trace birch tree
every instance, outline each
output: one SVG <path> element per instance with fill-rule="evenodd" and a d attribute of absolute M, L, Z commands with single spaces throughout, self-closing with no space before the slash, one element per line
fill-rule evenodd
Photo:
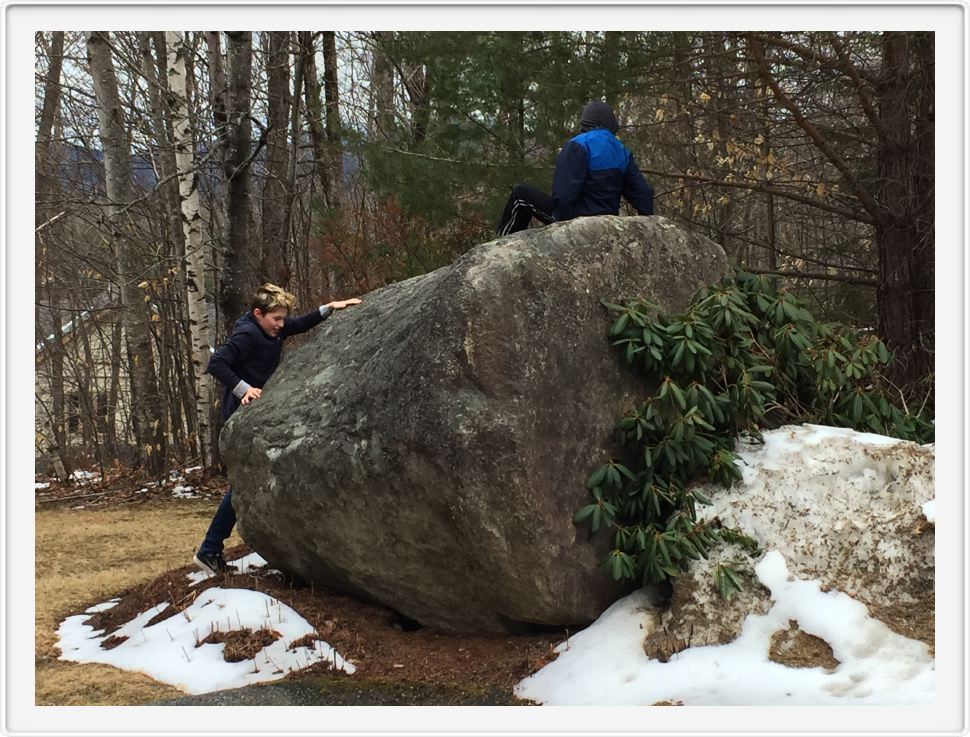
<path fill-rule="evenodd" d="M 147 83 L 152 129 L 155 140 L 158 160 L 157 168 L 162 181 L 161 188 L 161 196 L 164 207 L 169 237 L 179 258 L 184 256 L 184 240 L 181 219 L 179 215 L 179 204 L 178 185 L 176 181 L 176 160 L 173 146 L 166 123 L 166 112 L 163 99 L 164 77 L 159 74 L 158 61 L 152 51 L 152 40 L 153 32 L 139 32 L 138 38 L 144 76 Z M 160 48 L 156 50 L 159 55 L 164 54 L 164 49 Z"/>
<path fill-rule="evenodd" d="M 166 35 L 169 68 L 170 106 L 172 117 L 176 160 L 185 248 L 185 283 L 195 392 L 198 447 L 203 465 L 208 466 L 212 460 L 210 416 L 212 401 L 209 380 L 205 373 L 212 345 L 205 285 L 206 240 L 203 233 L 198 190 L 198 172 L 194 158 L 195 148 L 190 123 L 187 92 L 185 58 L 187 48 L 184 33 L 169 31 Z"/>

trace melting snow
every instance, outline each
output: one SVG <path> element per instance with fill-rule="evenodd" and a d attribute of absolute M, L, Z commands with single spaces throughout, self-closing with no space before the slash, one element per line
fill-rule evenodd
<path fill-rule="evenodd" d="M 173 486 L 172 493 L 175 498 L 198 498 L 197 494 L 193 493 L 193 487 L 180 485 Z"/>
<path fill-rule="evenodd" d="M 819 581 L 790 577 L 783 551 L 771 550 L 754 569 L 759 580 L 771 591 L 772 607 L 765 615 L 749 614 L 736 641 L 722 645 L 687 648 L 665 663 L 647 658 L 641 644 L 657 625 L 658 617 L 640 590 L 614 603 L 598 620 L 557 647 L 558 658 L 514 687 L 516 695 L 549 705 L 649 705 L 663 700 L 695 705 L 898 705 L 933 703 L 935 664 L 924 643 L 897 635 L 871 616 L 863 604 L 840 591 L 821 592 Z M 313 646 L 288 649 L 289 644 L 314 632 L 313 627 L 295 611 L 272 597 L 254 590 L 213 588 L 202 592 L 189 608 L 148 627 L 148 622 L 170 606 L 164 601 L 125 624 L 115 635 L 128 638 L 112 649 L 102 649 L 105 634 L 83 623 L 93 614 L 117 605 L 117 598 L 89 608 L 85 614 L 67 618 L 58 629 L 61 660 L 104 663 L 146 674 L 190 693 L 202 693 L 280 679 L 287 673 L 323 660 L 351 674 L 356 668 L 323 640 L 315 640 Z M 822 499 L 830 461 L 822 441 L 831 436 L 848 436 L 867 444 L 889 446 L 900 440 L 835 428 L 810 426 L 788 433 L 765 433 L 765 446 L 742 452 L 744 485 L 755 483 L 766 468 L 791 466 L 791 453 L 797 453 L 801 472 L 818 474 L 816 490 Z M 789 620 L 797 621 L 801 630 L 827 641 L 840 664 L 835 669 L 788 667 L 768 659 L 772 633 L 787 629 Z M 230 664 L 223 659 L 223 643 L 197 644 L 212 631 L 265 627 L 281 636 L 250 660 Z M 860 457 L 852 482 L 861 493 L 878 493 L 885 482 L 883 469 Z M 243 573 L 265 572 L 266 561 L 255 553 L 231 562 Z M 935 500 L 922 505 L 923 514 L 932 522 L 935 514 Z M 208 578 L 208 573 L 188 573 L 193 584 Z M 74 472 L 77 480 L 94 478 L 97 474 Z"/>
<path fill-rule="evenodd" d="M 321 661 L 331 663 L 333 668 L 352 673 L 357 669 L 324 640 L 313 640 L 313 647 L 288 648 L 291 643 L 314 633 L 314 628 L 295 611 L 278 600 L 263 593 L 246 589 L 224 589 L 216 587 L 203 591 L 190 607 L 150 626 L 148 622 L 168 608 L 169 603 L 163 602 L 136 617 L 112 634 L 127 639 L 111 649 L 101 648 L 106 635 L 84 623 L 92 614 L 116 605 L 117 599 L 89 608 L 85 614 L 69 617 L 62 623 L 58 631 L 62 660 L 105 663 L 124 669 L 141 672 L 192 694 L 202 693 L 281 679 L 288 673 Z M 253 659 L 230 663 L 223 658 L 224 645 L 220 643 L 199 643 L 214 631 L 225 632 L 245 628 L 256 630 L 264 626 L 281 635 L 276 641 L 260 650 Z"/>
<path fill-rule="evenodd" d="M 550 705 L 649 705 L 663 700 L 680 701 L 687 705 L 903 705 L 932 703 L 934 698 L 934 661 L 924 643 L 899 636 L 869 615 L 865 606 L 842 592 L 821 593 L 819 581 L 791 580 L 782 554 L 771 550 L 756 568 L 758 579 L 770 589 L 774 603 L 767 615 L 748 615 L 739 638 L 725 645 L 689 648 L 673 656 L 667 664 L 647 658 L 642 648 L 643 639 L 657 624 L 642 592 L 635 592 L 611 606 L 595 623 L 556 648 L 559 658 L 519 683 L 515 695 Z M 772 633 L 787 628 L 789 620 L 797 620 L 801 629 L 828 642 L 840 664 L 831 673 L 822 668 L 793 668 L 768 660 Z"/>

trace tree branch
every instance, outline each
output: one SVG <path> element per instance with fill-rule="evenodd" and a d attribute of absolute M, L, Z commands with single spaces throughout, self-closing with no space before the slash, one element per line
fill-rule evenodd
<path fill-rule="evenodd" d="M 862 186 L 846 164 L 827 143 L 816 128 L 805 118 L 800 109 L 790 97 L 785 93 L 769 70 L 762 44 L 755 33 L 746 34 L 750 48 L 756 59 L 761 77 L 771 88 L 775 97 L 793 116 L 797 124 L 815 144 L 822 153 L 839 171 L 864 208 L 870 213 L 876 222 L 885 218 L 883 210 L 868 191 Z"/>
<path fill-rule="evenodd" d="M 817 64 L 821 66 L 845 73 L 846 71 L 836 60 L 812 49 L 787 40 L 779 36 L 763 33 L 748 33 L 748 37 L 791 51 L 804 60 Z M 871 84 L 877 84 L 878 80 L 874 75 L 856 70 L 860 77 Z"/>
<path fill-rule="evenodd" d="M 248 167 L 255 159 L 266 143 L 269 132 L 272 130 L 272 126 L 264 126 L 260 121 L 249 115 L 248 120 L 258 126 L 261 131 L 260 136 L 252 152 L 231 172 L 227 178 L 227 182 L 233 179 L 248 168 Z"/>
<path fill-rule="evenodd" d="M 878 281 L 837 274 L 819 273 L 814 273 L 795 271 L 784 271 L 745 267 L 746 271 L 756 274 L 780 276 L 781 277 L 803 279 L 811 279 L 833 281 L 854 285 L 874 288 L 878 287 Z"/>
<path fill-rule="evenodd" d="M 694 175 L 658 171 L 645 168 L 640 168 L 643 173 L 661 177 L 691 180 L 703 184 L 709 184 L 722 187 L 738 188 L 761 192 L 781 197 L 804 204 L 858 222 L 870 225 L 875 225 L 877 221 L 863 213 L 827 204 L 811 197 L 769 186 L 759 181 L 745 182 L 728 181 Z"/>
<path fill-rule="evenodd" d="M 880 138 L 887 139 L 889 134 L 878 113 L 875 109 L 869 96 L 865 91 L 862 78 L 857 68 L 852 63 L 844 44 L 836 35 L 832 34 L 830 41 L 843 67 L 843 71 L 848 75 L 853 84 L 866 115 L 878 133 Z"/>

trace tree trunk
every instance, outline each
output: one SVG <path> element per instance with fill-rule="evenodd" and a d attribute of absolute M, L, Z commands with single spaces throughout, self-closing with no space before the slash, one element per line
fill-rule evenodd
<path fill-rule="evenodd" d="M 132 383 L 137 396 L 132 413 L 138 417 L 140 455 L 143 462 L 154 475 L 160 476 L 163 471 L 166 449 L 161 417 L 162 399 L 158 394 L 154 359 L 151 346 L 150 311 L 138 285 L 146 278 L 146 270 L 139 256 L 132 215 L 123 209 L 132 201 L 130 153 L 126 137 L 124 116 L 119 98 L 117 83 L 106 32 L 86 32 L 88 62 L 96 96 L 100 135 L 104 153 L 105 175 L 108 203 L 104 208 L 107 214 L 106 223 L 111 232 L 118 256 L 118 275 L 120 279 L 124 326 L 127 335 Z"/>
<path fill-rule="evenodd" d="M 64 51 L 64 31 L 55 31 L 52 35 L 49 57 L 49 66 L 44 84 L 43 103 L 35 147 L 35 227 L 48 221 L 52 214 L 50 205 L 55 189 L 55 178 L 52 174 L 51 150 L 53 126 L 59 108 L 61 87 L 60 82 Z M 51 288 L 50 257 L 44 230 L 38 231 L 36 238 L 36 250 L 37 266 L 44 265 L 44 273 L 37 278 L 38 284 L 47 284 L 48 309 L 50 313 L 54 339 L 46 353 L 50 366 L 51 413 L 53 418 L 50 429 L 53 435 L 51 451 L 59 475 L 63 471 L 64 464 L 60 454 L 65 447 L 64 416 L 63 366 L 64 356 L 61 330 L 61 320 L 55 305 L 56 296 Z M 42 333 L 38 337 L 42 339 L 48 337 Z"/>
<path fill-rule="evenodd" d="M 286 244 L 286 254 L 290 253 L 291 240 L 290 235 L 294 202 L 296 198 L 296 177 L 301 131 L 300 127 L 301 95 L 304 65 L 298 61 L 294 66 L 294 75 L 290 111 L 290 144 L 291 148 L 288 158 L 288 165 L 289 169 L 285 186 L 285 204 L 280 231 L 278 238 L 281 243 Z M 284 262 L 284 278 L 282 283 L 288 284 L 291 277 L 291 261 L 288 257 Z M 308 244 L 304 243 L 301 250 L 306 250 Z M 292 244 L 296 247 L 296 239 L 292 239 Z M 295 252 L 293 262 L 297 261 Z"/>
<path fill-rule="evenodd" d="M 249 236 L 250 205 L 249 180 L 251 145 L 251 102 L 252 32 L 227 32 L 228 81 L 227 124 L 229 133 L 227 154 L 225 162 L 226 192 L 226 233 L 220 298 L 227 334 L 235 320 L 246 311 L 252 270 Z"/>
<path fill-rule="evenodd" d="M 289 279 L 286 272 L 288 244 L 279 238 L 284 226 L 283 218 L 286 208 L 285 200 L 287 196 L 286 185 L 289 170 L 287 137 L 290 104 L 289 81 L 289 32 L 267 32 L 266 73 L 267 77 L 268 123 L 266 168 L 267 172 L 261 199 L 261 240 L 260 280 L 287 286 Z"/>
<path fill-rule="evenodd" d="M 120 392 L 120 368 L 122 360 L 122 325 L 120 320 L 116 317 L 111 330 L 111 367 L 106 412 L 106 443 L 113 458 L 118 458 L 120 454 L 116 425 L 116 418 Z"/>
<path fill-rule="evenodd" d="M 208 467 L 211 462 L 210 440 L 211 432 L 209 419 L 211 403 L 210 380 L 205 374 L 212 344 L 205 285 L 205 271 L 206 251 L 199 206 L 198 177 L 194 159 L 194 144 L 189 123 L 184 56 L 187 50 L 183 33 L 170 31 L 166 33 L 169 56 L 169 79 L 171 112 L 174 126 L 175 150 L 186 255 L 185 266 L 186 302 L 189 327 L 194 384 L 197 443 L 202 465 Z"/>
<path fill-rule="evenodd" d="M 428 75 L 426 66 L 422 64 L 411 64 L 408 72 L 409 76 L 408 89 L 411 102 L 412 114 L 412 147 L 418 148 L 426 139 L 430 117 L 430 89 Z"/>
<path fill-rule="evenodd" d="M 60 77 L 63 63 L 64 31 L 54 31 L 52 38 L 48 72 L 45 80 L 43 103 L 35 147 L 35 177 L 37 210 L 36 225 L 47 220 L 47 205 L 53 188 L 50 161 L 51 135 L 55 118 L 60 102 Z"/>
<path fill-rule="evenodd" d="M 372 65 L 370 99 L 369 104 L 370 112 L 368 130 L 368 140 L 372 142 L 379 140 L 386 141 L 390 139 L 393 127 L 394 111 L 393 89 L 394 81 L 394 67 L 383 48 L 383 42 L 394 32 L 374 32 L 375 45 L 372 49 Z"/>
<path fill-rule="evenodd" d="M 164 76 L 159 75 L 158 62 L 152 52 L 152 32 L 139 32 L 139 47 L 142 57 L 142 66 L 147 82 L 152 126 L 158 154 L 158 171 L 160 179 L 164 181 L 161 188 L 161 199 L 164 209 L 169 242 L 173 244 L 176 256 L 180 261 L 184 256 L 185 246 L 179 209 L 178 184 L 175 179 L 176 171 L 176 163 L 172 140 L 165 122 L 166 114 L 164 96 Z M 155 49 L 158 54 L 164 53 L 162 49 Z"/>
<path fill-rule="evenodd" d="M 603 92 L 605 100 L 615 111 L 619 102 L 620 95 L 619 91 L 621 78 L 620 67 L 620 44 L 623 32 L 615 31 L 608 31 L 604 33 L 603 78 Z"/>
<path fill-rule="evenodd" d="M 914 221 L 916 236 L 911 253 L 911 272 L 915 274 L 914 285 L 914 318 L 913 325 L 918 351 L 914 357 L 913 375 L 922 376 L 934 369 L 935 341 L 935 45 L 933 32 L 912 33 L 916 83 L 910 88 L 916 91 L 914 138 L 914 164 L 913 185 L 915 198 Z"/>
<path fill-rule="evenodd" d="M 337 77 L 337 57 L 335 32 L 325 30 L 322 34 L 324 61 L 324 90 L 326 117 L 326 131 L 329 175 L 332 191 L 332 199 L 335 208 L 341 204 L 344 184 L 343 151 L 341 138 L 342 128 L 340 117 L 339 88 Z"/>
<path fill-rule="evenodd" d="M 340 206 L 343 175 L 340 141 L 339 104 L 336 81 L 336 64 L 335 33 L 323 32 L 324 50 L 324 83 L 326 99 L 326 114 L 321 104 L 321 88 L 317 73 L 313 35 L 309 32 L 300 32 L 300 41 L 304 73 L 304 93 L 307 122 L 314 154 L 316 171 L 325 209 L 332 210 Z"/>
<path fill-rule="evenodd" d="M 884 134 L 880 137 L 878 156 L 880 190 L 878 199 L 883 205 L 883 213 L 876 227 L 876 238 L 879 255 L 879 285 L 877 291 L 880 332 L 899 358 L 898 378 L 904 381 L 914 380 L 932 369 L 934 240 L 933 223 L 932 155 L 933 149 L 932 65 L 917 78 L 912 69 L 912 41 L 907 33 L 886 32 L 883 39 L 883 73 L 879 93 L 879 112 Z M 910 128 L 913 109 L 910 94 L 921 94 L 924 101 L 918 141 Z M 916 81 L 932 88 L 915 93 L 913 85 Z M 931 41 L 928 45 L 930 59 L 933 51 Z"/>
<path fill-rule="evenodd" d="M 213 197 L 211 236 L 209 251 L 212 258 L 211 267 L 216 275 L 221 274 L 221 262 L 228 250 L 229 229 L 227 208 L 228 202 L 228 185 L 226 179 L 229 130 L 227 122 L 228 92 L 221 45 L 221 35 L 218 31 L 205 33 L 209 80 L 209 101 L 213 119 L 214 135 L 211 154 L 218 165 L 218 173 L 207 166 L 206 171 L 222 179 L 214 187 L 215 192 L 222 192 L 222 197 Z M 218 314 L 225 304 L 223 288 L 224 278 L 215 278 L 213 329 L 220 333 L 214 337 L 221 338 L 227 323 L 236 318 Z"/>

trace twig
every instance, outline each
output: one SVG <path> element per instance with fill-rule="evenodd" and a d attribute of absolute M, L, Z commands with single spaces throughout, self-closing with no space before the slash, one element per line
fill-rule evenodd
<path fill-rule="evenodd" d="M 69 497 L 52 497 L 44 499 L 38 499 L 37 502 L 40 503 L 60 501 L 66 501 L 101 496 L 114 493 L 114 489 L 109 491 L 99 492 L 89 494 L 68 496 Z"/>
<path fill-rule="evenodd" d="M 41 224 L 35 228 L 35 234 L 52 224 L 68 212 L 69 211 L 65 210 L 59 213 L 45 222 Z"/>
<path fill-rule="evenodd" d="M 745 270 L 755 274 L 770 275 L 792 278 L 825 280 L 875 288 L 879 285 L 876 280 L 863 279 L 845 275 L 835 274 L 774 270 L 749 267 Z"/>

